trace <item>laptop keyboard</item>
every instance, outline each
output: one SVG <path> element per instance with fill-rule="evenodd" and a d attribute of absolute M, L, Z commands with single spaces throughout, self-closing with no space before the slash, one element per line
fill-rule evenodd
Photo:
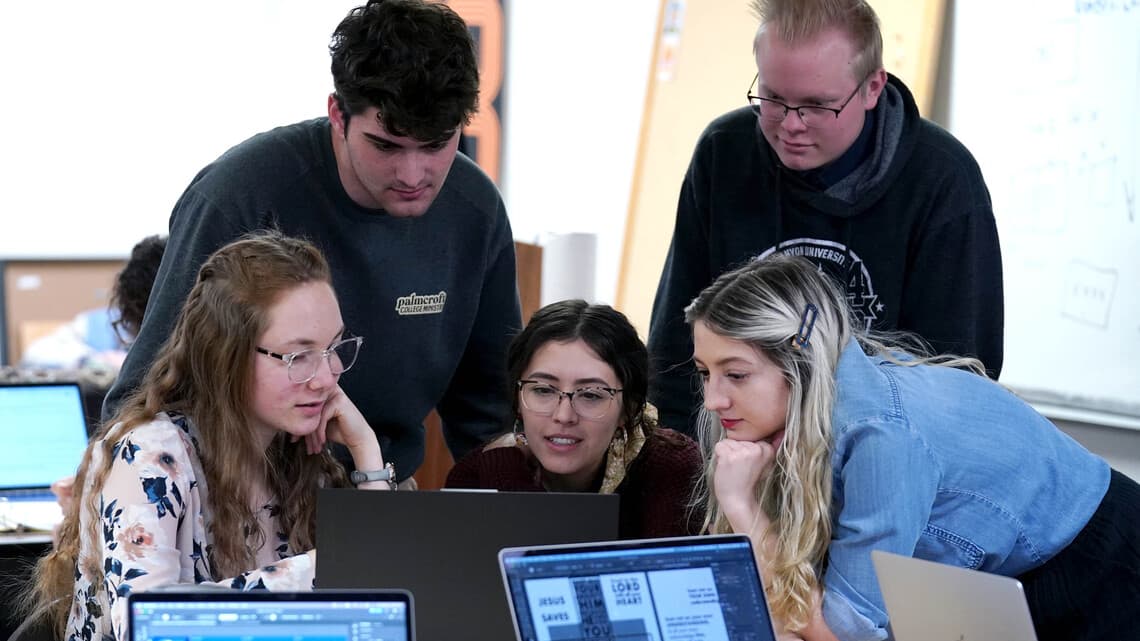
<path fill-rule="evenodd" d="M 55 497 L 50 489 L 34 488 L 32 489 L 0 490 L 0 500 L 17 501 L 54 501 Z"/>

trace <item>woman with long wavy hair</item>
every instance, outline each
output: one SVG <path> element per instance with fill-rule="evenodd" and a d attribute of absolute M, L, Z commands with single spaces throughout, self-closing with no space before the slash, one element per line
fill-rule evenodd
<path fill-rule="evenodd" d="M 315 500 L 318 487 L 348 485 L 345 472 L 324 447 L 326 439 L 346 445 L 359 471 L 385 469 L 377 437 L 338 385 L 339 376 L 353 364 L 362 339 L 346 335 L 326 261 L 312 244 L 271 232 L 247 237 L 222 247 L 203 264 L 174 329 L 144 381 L 92 441 L 81 463 L 56 547 L 39 561 L 28 600 L 61 639 L 126 638 L 126 597 L 131 593 L 166 585 L 211 582 L 238 589 L 303 590 L 312 588 L 315 560 Z M 390 485 L 376 479 L 361 486 L 384 490 Z"/>
<path fill-rule="evenodd" d="M 835 283 L 804 258 L 776 255 L 723 274 L 685 309 L 694 334 L 694 360 L 703 382 L 702 441 L 709 459 L 702 491 L 709 531 L 747 533 L 753 540 L 774 618 L 788 633 L 807 639 L 885 639 L 888 621 L 870 557 L 873 548 L 1021 579 L 1040 640 L 1129 638 L 1140 625 L 1140 487 L 1074 441 L 1008 391 L 984 376 L 976 359 L 927 355 L 918 339 L 872 334 L 853 326 L 848 304 Z"/>

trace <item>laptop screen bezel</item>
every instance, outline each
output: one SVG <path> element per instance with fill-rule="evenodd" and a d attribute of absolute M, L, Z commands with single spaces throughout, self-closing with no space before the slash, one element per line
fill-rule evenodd
<path fill-rule="evenodd" d="M 335 601 L 398 603 L 405 605 L 408 641 L 416 640 L 414 602 L 411 592 L 401 589 L 348 589 L 299 591 L 287 592 L 262 590 L 243 591 L 215 586 L 196 586 L 189 584 L 170 588 L 128 594 L 127 612 L 128 641 L 135 641 L 135 603 L 165 603 L 182 602 L 205 603 L 309 603 L 325 603 Z"/>
<path fill-rule="evenodd" d="M 518 547 L 502 549 L 499 554 L 499 564 L 503 585 L 515 630 L 516 639 L 522 639 L 519 615 L 515 605 L 515 596 L 512 592 L 508 572 L 508 562 L 513 559 L 537 557 L 550 557 L 562 554 L 628 552 L 673 547 L 708 547 L 731 544 L 746 546 L 749 551 L 753 550 L 750 538 L 742 534 L 718 534 L 694 536 L 611 541 L 607 542 Z M 767 615 L 766 620 L 770 639 L 777 639 L 758 567 L 754 553 L 747 556 L 753 574 L 756 578 L 761 605 Z"/>
<path fill-rule="evenodd" d="M 65 388 L 74 391 L 79 412 L 80 425 L 83 429 L 82 433 L 87 443 L 90 443 L 90 428 L 88 423 L 81 384 L 77 381 L 29 381 L 21 380 L 19 381 L 0 381 L 0 390 L 27 388 L 41 388 L 48 387 Z M 51 487 L 51 483 L 59 479 L 52 479 L 44 484 L 9 485 L 0 483 L 0 492 L 18 492 L 24 490 L 46 490 Z M 76 463 L 76 470 L 81 462 L 84 450 L 80 450 L 80 456 Z"/>

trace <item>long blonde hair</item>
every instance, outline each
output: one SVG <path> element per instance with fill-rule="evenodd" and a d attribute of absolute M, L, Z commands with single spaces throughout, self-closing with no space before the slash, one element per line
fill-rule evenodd
<path fill-rule="evenodd" d="M 836 283 L 805 258 L 775 254 L 722 275 L 685 309 L 686 322 L 702 321 L 714 333 L 749 345 L 778 365 L 789 388 L 784 439 L 776 454 L 772 473 L 763 478 L 753 490 L 756 503 L 770 519 L 774 545 L 773 557 L 765 559 L 770 568 L 768 595 L 772 611 L 792 632 L 807 626 L 813 610 L 813 592 L 819 588 L 819 575 L 825 560 L 832 533 L 831 495 L 832 413 L 835 397 L 835 373 L 841 354 L 851 340 L 857 340 L 864 350 L 905 366 L 940 364 L 985 372 L 977 359 L 929 355 L 921 340 L 904 334 L 874 334 L 855 328 L 847 302 Z M 711 490 L 715 464 L 712 455 L 713 446 L 725 437 L 725 430 L 710 411 L 701 408 L 698 430 L 708 463 L 696 495 L 705 508 L 705 528 L 714 534 L 733 531 Z M 818 311 L 806 346 L 800 348 L 794 342 L 809 303 Z"/>
<path fill-rule="evenodd" d="M 223 246 L 202 265 L 170 336 L 161 348 L 139 388 L 125 399 L 116 416 L 105 424 L 99 438 L 93 439 L 79 467 L 74 486 L 79 494 L 66 512 L 56 547 L 38 562 L 27 608 L 48 607 L 48 617 L 61 639 L 66 629 L 82 539 L 97 540 L 99 523 L 97 501 L 114 458 L 111 453 L 116 443 L 135 427 L 152 420 L 159 411 L 183 413 L 196 423 L 203 471 L 209 488 L 208 505 L 213 517 L 208 526 L 212 540 L 208 561 L 216 580 L 251 569 L 257 551 L 266 540 L 251 506 L 253 483 L 263 481 L 279 504 L 278 521 L 293 551 L 311 549 L 315 543 L 315 496 L 317 487 L 348 485 L 344 469 L 327 453 L 309 457 L 302 442 L 292 444 L 280 434 L 268 450 L 258 445 L 248 422 L 255 343 L 267 328 L 269 310 L 284 293 L 310 282 L 332 283 L 328 263 L 311 243 L 274 232 L 260 232 Z M 103 575 L 100 559 L 91 559 L 85 573 L 99 583 Z M 81 509 L 89 510 L 89 530 L 80 532 Z M 91 466 L 94 448 L 102 450 L 101 465 Z"/>

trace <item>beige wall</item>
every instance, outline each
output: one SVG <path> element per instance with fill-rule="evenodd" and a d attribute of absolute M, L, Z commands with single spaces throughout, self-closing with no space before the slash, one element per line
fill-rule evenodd
<path fill-rule="evenodd" d="M 36 329 L 71 320 L 81 311 L 107 306 L 115 277 L 124 264 L 122 260 L 80 260 L 76 261 L 54 260 L 17 260 L 4 263 L 4 297 L 6 365 L 17 363 L 24 345 L 23 336 L 32 336 Z"/>
<path fill-rule="evenodd" d="M 652 303 L 672 231 L 679 188 L 697 138 L 708 122 L 722 113 L 745 104 L 745 95 L 756 68 L 750 48 L 756 24 L 744 0 L 687 1 L 678 41 L 671 43 L 668 35 L 663 36 L 660 18 L 653 58 L 630 201 L 623 253 L 615 303 L 646 336 Z M 664 68 L 670 71 L 665 77 L 659 74 Z"/>

